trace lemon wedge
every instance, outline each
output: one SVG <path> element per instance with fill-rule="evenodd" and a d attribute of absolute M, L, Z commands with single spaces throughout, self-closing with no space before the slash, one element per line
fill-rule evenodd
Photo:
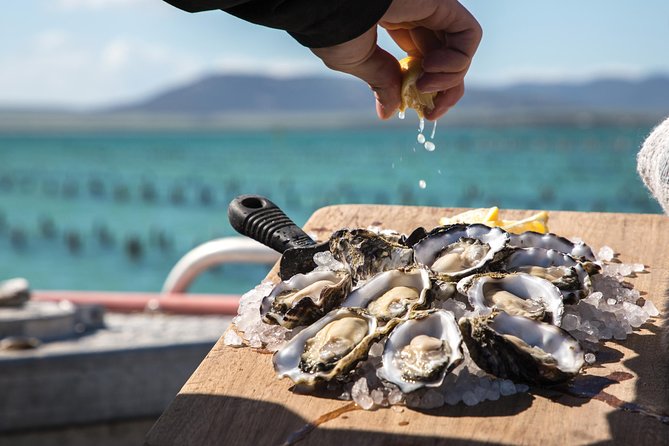
<path fill-rule="evenodd" d="M 410 56 L 399 61 L 403 76 L 403 80 L 401 88 L 401 99 L 400 112 L 404 112 L 408 108 L 415 109 L 419 117 L 423 118 L 426 111 L 434 109 L 434 98 L 437 93 L 428 93 L 420 92 L 416 86 L 416 82 L 422 71 L 422 59 Z"/>
<path fill-rule="evenodd" d="M 499 209 L 495 206 L 490 208 L 481 208 L 469 210 L 451 217 L 443 217 L 438 221 L 442 225 L 462 223 L 465 224 L 482 223 L 493 222 L 497 221 Z"/>
<path fill-rule="evenodd" d="M 549 230 L 548 225 L 548 212 L 542 211 L 524 219 L 516 220 L 505 220 L 500 218 L 498 206 L 497 207 L 481 208 L 469 210 L 451 217 L 444 217 L 439 220 L 439 224 L 443 225 L 460 223 L 467 224 L 480 223 L 492 227 L 499 227 L 509 232 L 517 234 L 528 231 L 533 231 L 546 234 Z"/>
<path fill-rule="evenodd" d="M 501 220 L 501 224 L 499 226 L 506 231 L 517 234 L 528 231 L 533 231 L 541 233 L 545 233 L 548 232 L 548 214 L 546 211 L 542 211 L 527 218 L 519 220 Z"/>

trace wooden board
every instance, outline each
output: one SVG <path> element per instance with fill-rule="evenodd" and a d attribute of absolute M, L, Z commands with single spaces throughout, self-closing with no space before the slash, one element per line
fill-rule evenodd
<path fill-rule="evenodd" d="M 293 392 L 289 379 L 277 380 L 272 369 L 271 356 L 248 349 L 235 349 L 218 342 L 149 433 L 146 442 L 151 445 L 268 445 L 300 440 L 299 444 L 330 445 L 364 444 L 369 445 L 397 445 L 457 443 L 552 444 L 588 444 L 612 441 L 621 444 L 669 444 L 669 419 L 660 422 L 656 416 L 669 413 L 669 347 L 661 343 L 661 321 L 656 319 L 623 342 L 606 342 L 598 357 L 600 363 L 587 369 L 580 379 L 585 383 L 597 382 L 598 377 L 613 378 L 594 399 L 538 390 L 468 407 L 462 404 L 421 412 L 405 408 L 381 409 L 373 411 L 357 410 L 351 402 Z M 666 311 L 665 289 L 669 282 L 669 218 L 657 215 L 551 212 L 550 229 L 563 236 L 579 236 L 597 250 L 603 245 L 613 246 L 624 263 L 644 263 L 650 272 L 628 280 L 662 311 Z M 306 224 L 306 229 L 324 240 L 333 231 L 342 227 L 380 226 L 406 232 L 418 226 L 435 227 L 439 218 L 461 210 L 420 207 L 342 205 L 319 209 Z M 515 211 L 504 214 L 516 218 L 530 215 L 532 211 Z"/>

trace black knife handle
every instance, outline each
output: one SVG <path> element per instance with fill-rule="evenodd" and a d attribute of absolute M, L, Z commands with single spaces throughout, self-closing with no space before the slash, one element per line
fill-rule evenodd
<path fill-rule="evenodd" d="M 259 195 L 241 195 L 232 200 L 228 208 L 228 216 L 230 223 L 235 230 L 241 234 L 249 237 L 281 253 L 290 248 L 313 246 L 316 242 L 312 239 L 299 227 L 277 206 L 267 198 Z"/>

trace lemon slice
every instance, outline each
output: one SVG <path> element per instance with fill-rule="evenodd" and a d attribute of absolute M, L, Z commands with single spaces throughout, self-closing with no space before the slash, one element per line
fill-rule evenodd
<path fill-rule="evenodd" d="M 439 224 L 443 225 L 461 223 L 466 224 L 481 223 L 491 227 L 499 227 L 509 232 L 517 234 L 528 231 L 533 231 L 546 234 L 549 230 L 548 225 L 548 212 L 542 211 L 524 219 L 518 220 L 504 220 L 499 218 L 499 211 L 498 207 L 491 207 L 489 208 L 481 208 L 469 210 L 451 217 L 444 217 L 439 220 Z"/>
<path fill-rule="evenodd" d="M 517 234 L 528 231 L 533 231 L 541 233 L 545 233 L 548 232 L 548 213 L 544 210 L 525 219 L 519 220 L 501 220 L 501 228 L 509 232 Z"/>
<path fill-rule="evenodd" d="M 451 217 L 444 217 L 439 220 L 440 225 L 461 223 L 468 224 L 479 223 L 483 223 L 485 224 L 497 221 L 499 208 L 495 207 L 490 208 L 481 208 L 469 210 Z"/>
<path fill-rule="evenodd" d="M 403 80 L 401 88 L 401 99 L 400 112 L 404 112 L 407 108 L 411 108 L 415 109 L 419 117 L 423 118 L 425 112 L 434 109 L 434 98 L 437 93 L 428 93 L 420 92 L 416 86 L 416 82 L 422 71 L 422 59 L 410 56 L 399 61 L 403 74 Z"/>

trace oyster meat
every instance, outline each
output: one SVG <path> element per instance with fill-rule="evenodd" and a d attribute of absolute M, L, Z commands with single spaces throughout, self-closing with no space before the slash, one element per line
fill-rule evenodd
<path fill-rule="evenodd" d="M 418 264 L 423 265 L 433 271 L 442 280 L 455 280 L 478 271 L 494 259 L 497 254 L 504 248 L 508 240 L 508 233 L 498 228 L 491 228 L 485 225 L 479 224 L 466 225 L 462 224 L 457 224 L 436 228 L 428 233 L 424 238 L 414 244 L 415 259 Z"/>
<path fill-rule="evenodd" d="M 313 271 L 306 274 L 296 274 L 287 281 L 283 281 L 276 285 L 270 293 L 263 299 L 260 310 L 263 321 L 269 324 L 278 324 L 288 328 L 310 324 L 321 317 L 340 303 L 348 293 L 351 287 L 351 277 L 347 273 L 328 271 Z"/>
<path fill-rule="evenodd" d="M 405 316 L 415 308 L 426 304 L 431 284 L 428 271 L 420 268 L 392 270 L 379 273 L 361 286 L 350 293 L 342 303 L 342 307 L 354 307 L 365 308 L 369 313 L 380 321 L 386 322 L 393 318 Z"/>
<path fill-rule="evenodd" d="M 274 367 L 279 376 L 287 376 L 296 383 L 305 383 L 312 386 L 318 381 L 328 381 L 336 377 L 341 378 L 361 360 L 366 359 L 370 344 L 384 333 L 376 331 L 377 324 L 375 319 L 361 310 L 353 308 L 342 308 L 331 312 L 300 332 L 283 347 L 274 354 L 273 361 Z"/>
<path fill-rule="evenodd" d="M 461 345 L 462 339 L 456 322 L 452 313 L 444 310 L 432 310 L 414 313 L 410 319 L 400 323 L 392 331 L 386 342 L 382 359 L 382 366 L 378 373 L 381 378 L 397 385 L 405 394 L 423 387 L 435 387 L 441 385 L 446 374 L 458 365 L 464 357 Z"/>
<path fill-rule="evenodd" d="M 464 341 L 472 358 L 480 368 L 498 377 L 538 384 L 551 384 L 568 380 L 577 374 L 584 365 L 584 354 L 579 342 L 564 330 L 551 324 L 536 321 L 520 316 L 513 316 L 501 311 L 494 311 L 491 315 L 473 318 L 462 318 L 459 322 Z"/>
<path fill-rule="evenodd" d="M 549 281 L 529 274 L 521 273 L 486 273 L 467 277 L 458 282 L 457 288 L 460 293 L 467 295 L 470 304 L 478 310 L 498 309 L 512 315 L 522 316 L 538 320 L 545 320 L 559 327 L 564 309 L 561 292 Z"/>

